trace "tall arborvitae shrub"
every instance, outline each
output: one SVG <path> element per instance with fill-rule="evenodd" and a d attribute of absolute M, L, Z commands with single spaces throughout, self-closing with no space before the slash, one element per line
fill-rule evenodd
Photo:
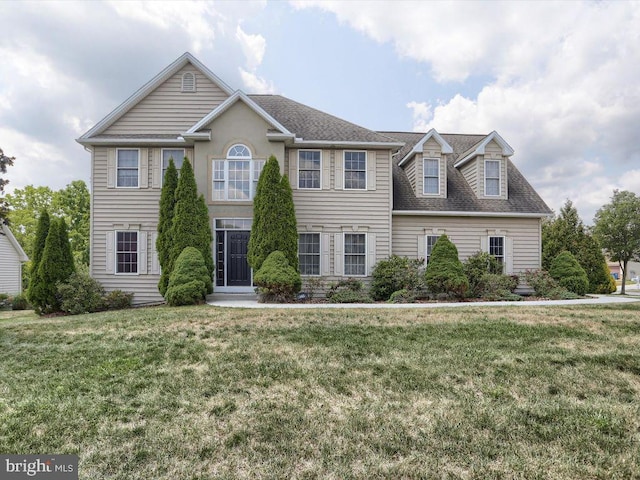
<path fill-rule="evenodd" d="M 167 265 L 167 274 L 171 275 L 176 260 L 186 247 L 193 247 L 199 250 L 203 258 L 208 271 L 210 281 L 207 286 L 207 292 L 212 293 L 212 278 L 214 266 L 212 254 L 212 234 L 209 222 L 208 210 L 203 195 L 198 196 L 197 187 L 194 174 L 189 160 L 185 158 L 181 170 L 175 194 L 175 203 L 171 234 L 171 243 Z"/>
<path fill-rule="evenodd" d="M 41 278 L 43 283 L 42 294 L 42 298 L 38 298 L 38 304 L 34 305 L 39 313 L 51 313 L 60 311 L 60 305 L 57 293 L 58 283 L 66 282 L 75 270 L 74 262 L 69 241 L 66 222 L 62 219 L 53 219 L 51 222 L 44 249 L 38 270 L 38 274 Z"/>
<path fill-rule="evenodd" d="M 588 289 L 588 279 L 587 275 L 576 259 L 573 254 L 568 251 L 564 251 L 557 256 L 553 261 L 550 268 L 549 273 L 561 286 L 578 295 L 585 295 Z"/>
<path fill-rule="evenodd" d="M 160 292 L 164 297 L 169 280 L 169 265 L 170 251 L 172 243 L 171 236 L 175 205 L 175 193 L 178 183 L 178 172 L 175 166 L 173 159 L 171 158 L 167 169 L 164 176 L 160 201 L 158 227 L 157 230 L 158 234 L 156 242 L 156 248 L 161 269 L 161 277 L 158 286 Z"/>
<path fill-rule="evenodd" d="M 29 283 L 27 293 L 27 297 L 33 306 L 39 304 L 42 297 L 42 290 L 43 284 L 42 279 L 39 275 L 39 266 L 41 261 L 45 246 L 46 239 L 50 228 L 50 217 L 47 210 L 43 210 L 40 215 L 38 221 L 31 262 L 29 273 Z"/>
<path fill-rule="evenodd" d="M 168 304 L 172 306 L 190 305 L 197 304 L 204 301 L 209 285 L 211 284 L 210 277 L 203 258 L 199 250 L 194 247 L 186 247 L 176 260 L 174 268 L 171 274 L 165 298 Z"/>
<path fill-rule="evenodd" d="M 277 250 L 277 240 L 281 232 L 280 226 L 281 218 L 279 205 L 280 197 L 280 184 L 281 178 L 279 165 L 275 156 L 271 156 L 264 166 L 257 185 L 256 192 L 253 202 L 253 223 L 248 248 L 248 263 L 256 273 L 269 254 Z"/>
<path fill-rule="evenodd" d="M 258 183 L 254 200 L 254 213 L 252 229 L 248 249 L 248 262 L 256 273 L 269 254 L 276 251 L 282 252 L 286 257 L 290 267 L 298 271 L 298 242 L 297 225 L 291 187 L 287 175 L 281 176 L 278 162 L 275 157 L 271 155 L 264 167 Z"/>
<path fill-rule="evenodd" d="M 463 266 L 458 257 L 458 251 L 454 244 L 450 241 L 446 235 L 442 235 L 437 241 L 432 250 L 425 274 L 425 281 L 430 292 L 437 294 L 445 293 L 460 298 L 464 296 L 469 287 L 469 283 L 464 271 Z"/>

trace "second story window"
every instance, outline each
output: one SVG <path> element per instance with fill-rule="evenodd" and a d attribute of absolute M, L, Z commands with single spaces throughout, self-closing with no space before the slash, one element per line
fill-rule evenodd
<path fill-rule="evenodd" d="M 165 173 L 169 165 L 170 159 L 173 159 L 175 167 L 179 171 L 182 166 L 185 155 L 185 149 L 162 149 L 162 177 L 164 180 Z"/>
<path fill-rule="evenodd" d="M 212 165 L 213 185 L 213 200 L 222 200 L 249 201 L 253 199 L 257 187 L 257 183 L 265 163 L 265 160 L 253 160 L 249 148 L 238 143 L 229 149 L 226 160 L 214 160 Z"/>
<path fill-rule="evenodd" d="M 321 151 L 314 151 L 302 150 L 298 152 L 298 187 L 301 189 L 321 189 Z"/>
<path fill-rule="evenodd" d="M 117 149 L 117 162 L 116 166 L 117 174 L 116 176 L 117 180 L 116 187 L 139 187 L 139 150 L 135 149 Z"/>
<path fill-rule="evenodd" d="M 366 152 L 362 151 L 344 151 L 344 189 L 354 189 L 365 190 L 367 187 L 367 181 L 366 177 L 367 171 L 367 165 Z"/>
<path fill-rule="evenodd" d="M 426 195 L 438 195 L 440 192 L 440 188 L 439 159 L 424 158 L 423 161 L 423 176 L 424 180 L 423 187 L 423 193 Z"/>
<path fill-rule="evenodd" d="M 500 161 L 494 160 L 485 160 L 485 196 L 500 196 Z"/>

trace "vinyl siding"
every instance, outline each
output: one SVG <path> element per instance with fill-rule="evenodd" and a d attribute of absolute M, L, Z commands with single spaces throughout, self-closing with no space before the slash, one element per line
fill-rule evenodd
<path fill-rule="evenodd" d="M 340 175 L 344 150 L 333 150 L 323 150 L 323 162 L 328 162 L 331 173 L 329 186 L 321 190 L 301 189 L 294 189 L 293 194 L 299 233 L 310 231 L 321 233 L 329 258 L 328 271 L 321 274 L 328 281 L 338 280 L 343 277 L 336 273 L 336 243 L 343 233 L 367 233 L 367 263 L 371 266 L 377 261 L 388 257 L 390 253 L 391 164 L 390 150 L 368 150 L 367 155 L 368 175 L 367 190 L 344 190 L 340 188 L 341 182 Z M 297 149 L 287 150 L 287 172 L 297 172 Z M 327 249 L 326 240 L 330 243 Z"/>
<path fill-rule="evenodd" d="M 478 195 L 478 159 L 476 158 L 463 165 L 460 169 L 461 172 L 467 182 L 473 191 Z"/>
<path fill-rule="evenodd" d="M 478 251 L 482 250 L 482 238 L 490 235 L 505 236 L 513 241 L 513 272 L 517 274 L 526 270 L 540 268 L 541 247 L 540 238 L 540 220 L 535 218 L 506 218 L 460 217 L 402 216 L 396 215 L 393 219 L 393 254 L 414 258 L 418 258 L 418 242 L 424 241 L 424 235 L 435 235 L 446 234 L 457 247 L 460 260 L 464 260 Z"/>
<path fill-rule="evenodd" d="M 409 160 L 406 165 L 402 167 L 404 170 L 409 180 L 414 192 L 418 192 L 417 181 L 417 155 L 413 155 L 415 156 Z"/>
<path fill-rule="evenodd" d="M 0 293 L 14 294 L 22 292 L 21 283 L 21 263 L 18 254 L 5 234 L 0 231 Z"/>
<path fill-rule="evenodd" d="M 168 134 L 184 132 L 228 98 L 227 94 L 189 63 L 178 72 L 144 98 L 102 133 L 109 134 Z M 182 93 L 182 74 L 186 72 L 192 72 L 196 77 L 197 92 L 192 93 Z"/>

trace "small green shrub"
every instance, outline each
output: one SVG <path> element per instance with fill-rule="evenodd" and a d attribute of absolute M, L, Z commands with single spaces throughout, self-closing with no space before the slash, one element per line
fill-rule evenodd
<path fill-rule="evenodd" d="M 333 294 L 330 299 L 329 299 L 331 303 L 371 303 L 374 301 L 369 294 L 362 290 L 358 291 L 348 290 L 341 290 Z"/>
<path fill-rule="evenodd" d="M 499 296 L 504 296 L 504 292 L 510 293 L 518 286 L 518 278 L 515 276 L 511 276 L 502 274 L 490 273 L 485 273 L 479 280 L 477 286 L 476 286 L 479 297 L 488 299 L 489 297 L 494 296 L 501 292 Z"/>
<path fill-rule="evenodd" d="M 12 299 L 11 304 L 12 310 L 18 311 L 19 310 L 25 310 L 29 308 L 29 304 L 25 294 L 16 294 Z"/>
<path fill-rule="evenodd" d="M 533 289 L 536 296 L 550 298 L 551 295 L 560 285 L 551 277 L 547 271 L 543 270 L 529 270 L 523 273 L 524 282 Z"/>
<path fill-rule="evenodd" d="M 416 292 L 411 289 L 400 289 L 400 290 L 393 292 L 390 297 L 388 301 L 390 303 L 414 303 L 417 299 Z"/>
<path fill-rule="evenodd" d="M 58 283 L 57 292 L 61 311 L 73 315 L 96 312 L 105 309 L 104 299 L 104 289 L 100 283 L 85 273 L 72 273 L 66 282 L 62 283 Z"/>
<path fill-rule="evenodd" d="M 0 293 L 0 309 L 8 308 L 8 307 L 10 304 L 10 297 L 8 294 Z"/>
<path fill-rule="evenodd" d="M 207 266 L 200 250 L 194 247 L 185 247 L 176 260 L 173 270 L 170 275 L 168 286 L 165 295 L 165 299 L 169 305 L 173 306 L 192 305 L 200 303 L 204 300 L 211 282 Z"/>
<path fill-rule="evenodd" d="M 556 280 L 562 287 L 578 295 L 583 296 L 586 294 L 589 286 L 587 274 L 577 261 L 573 254 L 567 251 L 563 251 L 553 260 L 549 272 L 550 276 Z"/>
<path fill-rule="evenodd" d="M 290 265 L 284 253 L 279 251 L 274 251 L 267 256 L 258 272 L 254 276 L 254 282 L 258 286 L 260 295 L 260 300 L 266 302 L 289 302 L 293 300 L 296 294 L 300 291 L 302 283 L 300 274 Z"/>
<path fill-rule="evenodd" d="M 119 289 L 108 292 L 104 298 L 105 307 L 109 310 L 114 310 L 130 308 L 132 304 L 134 294 L 129 292 L 125 292 Z"/>
<path fill-rule="evenodd" d="M 502 266 L 498 260 L 493 256 L 486 252 L 479 251 L 467 258 L 463 265 L 465 275 L 467 276 L 469 283 L 468 297 L 479 297 L 483 295 L 481 282 L 482 278 L 485 274 L 502 274 Z"/>
<path fill-rule="evenodd" d="M 376 300 L 388 300 L 394 292 L 404 289 L 418 289 L 422 281 L 422 277 L 420 269 L 425 261 L 421 260 L 413 260 L 406 257 L 401 257 L 393 254 L 389 259 L 380 261 L 375 265 L 372 274 L 373 279 L 371 285 L 370 292 L 372 297 Z"/>
<path fill-rule="evenodd" d="M 321 277 L 307 277 L 304 282 L 305 291 L 308 300 L 312 300 L 318 292 L 322 290 L 324 286 L 324 279 Z"/>
<path fill-rule="evenodd" d="M 425 280 L 428 290 L 434 294 L 445 293 L 450 294 L 458 298 L 462 298 L 465 294 L 469 287 L 469 282 L 464 272 L 463 266 L 458 257 L 458 251 L 454 244 L 450 241 L 446 235 L 442 235 L 437 241 L 433 248 L 425 274 Z"/>

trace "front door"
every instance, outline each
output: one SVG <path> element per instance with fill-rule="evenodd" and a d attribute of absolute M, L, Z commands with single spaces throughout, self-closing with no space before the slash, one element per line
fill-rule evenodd
<path fill-rule="evenodd" d="M 251 286 L 251 271 L 247 259 L 247 255 L 250 232 L 244 231 L 227 231 L 227 252 L 226 285 L 230 287 Z"/>

